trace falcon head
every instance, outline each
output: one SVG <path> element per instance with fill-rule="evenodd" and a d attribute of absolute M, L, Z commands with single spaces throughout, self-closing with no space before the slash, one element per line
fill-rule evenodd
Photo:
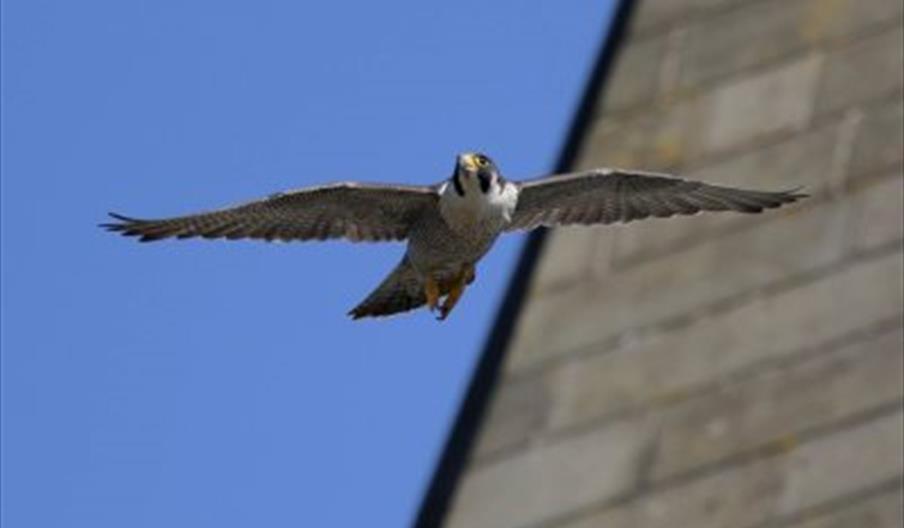
<path fill-rule="evenodd" d="M 481 153 L 466 152 L 458 155 L 455 170 L 452 178 L 452 184 L 457 195 L 463 197 L 469 194 L 482 195 L 487 195 L 494 189 L 499 189 L 501 182 L 501 177 L 495 163 L 487 156 Z"/>

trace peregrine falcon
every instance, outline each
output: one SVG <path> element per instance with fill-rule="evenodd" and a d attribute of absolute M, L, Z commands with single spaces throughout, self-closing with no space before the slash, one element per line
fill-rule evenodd
<path fill-rule="evenodd" d="M 257 239 L 269 241 L 320 240 L 344 238 L 354 242 L 407 241 L 407 249 L 398 266 L 349 314 L 352 318 L 387 316 L 427 305 L 440 321 L 447 317 L 475 276 L 475 266 L 502 233 L 545 226 L 605 224 L 710 211 L 757 213 L 806 197 L 795 190 L 772 192 L 738 189 L 682 179 L 661 174 L 605 168 L 517 182 L 504 179 L 493 160 L 482 153 L 459 154 L 451 178 L 431 186 L 388 185 L 350 182 L 331 184 L 278 193 L 265 198 L 232 207 L 165 219 L 138 219 L 110 213 L 116 222 L 101 224 L 106 229 L 147 242 L 168 238 Z"/>

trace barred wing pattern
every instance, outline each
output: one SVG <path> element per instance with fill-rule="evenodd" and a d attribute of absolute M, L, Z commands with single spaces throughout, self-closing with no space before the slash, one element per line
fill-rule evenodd
<path fill-rule="evenodd" d="M 531 229 L 541 226 L 607 224 L 637 220 L 651 217 L 668 217 L 676 215 L 690 215 L 703 211 L 735 211 L 745 213 L 759 213 L 766 209 L 779 207 L 784 204 L 793 202 L 807 196 L 794 190 L 779 192 L 756 191 L 719 186 L 667 176 L 662 174 L 604 169 L 521 182 L 518 203 L 508 230 Z"/>
<path fill-rule="evenodd" d="M 138 219 L 110 213 L 116 222 L 100 224 L 107 229 L 128 236 L 137 236 L 143 243 L 172 237 L 181 238 L 202 237 L 210 239 L 225 238 L 230 240 L 247 238 L 264 240 L 297 241 L 344 238 L 354 241 L 385 241 L 406 239 L 411 227 L 425 210 L 436 207 L 438 195 L 434 187 L 351 183 L 328 185 L 278 193 L 263 199 L 223 209 L 185 216 L 154 220 Z"/>

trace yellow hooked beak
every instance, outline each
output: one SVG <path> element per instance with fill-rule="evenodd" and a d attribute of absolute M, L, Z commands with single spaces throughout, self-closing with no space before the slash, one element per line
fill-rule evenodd
<path fill-rule="evenodd" d="M 478 164 L 473 153 L 466 153 L 461 156 L 461 161 L 463 166 L 470 171 L 475 172 L 478 170 Z"/>

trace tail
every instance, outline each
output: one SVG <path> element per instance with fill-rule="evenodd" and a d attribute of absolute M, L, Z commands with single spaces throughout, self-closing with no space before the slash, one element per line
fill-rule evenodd
<path fill-rule="evenodd" d="M 373 317 L 386 316 L 415 309 L 426 304 L 426 298 L 423 281 L 411 265 L 406 256 L 397 266 L 368 297 L 348 313 L 353 319 L 359 319 L 365 317 Z"/>

